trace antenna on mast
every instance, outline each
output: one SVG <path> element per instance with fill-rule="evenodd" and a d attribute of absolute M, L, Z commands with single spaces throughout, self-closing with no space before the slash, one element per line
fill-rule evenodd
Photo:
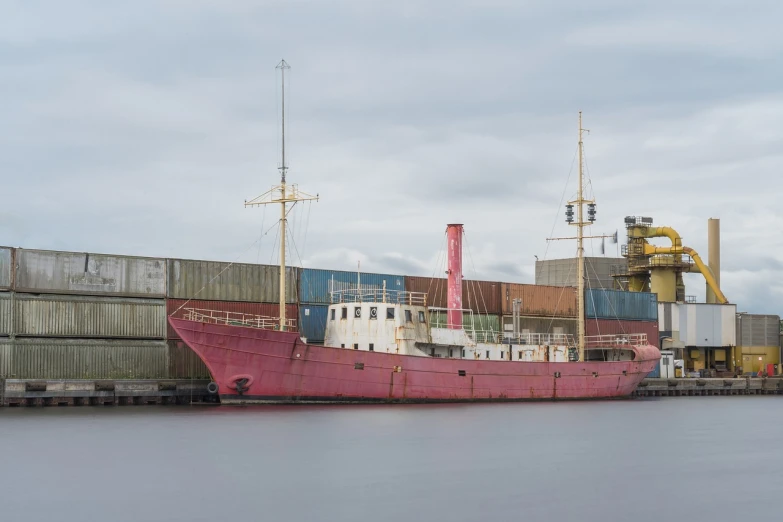
<path fill-rule="evenodd" d="M 279 324 L 280 330 L 287 330 L 289 323 L 286 319 L 286 234 L 287 216 L 286 203 L 295 203 L 301 201 L 319 201 L 319 195 L 313 196 L 298 190 L 298 184 L 286 185 L 286 177 L 287 169 L 285 151 L 285 71 L 291 68 L 284 58 L 275 68 L 281 70 L 282 96 L 282 107 L 281 120 L 282 138 L 281 163 L 278 168 L 281 172 L 281 181 L 279 185 L 257 197 L 245 202 L 245 207 L 256 206 L 278 203 L 281 205 L 280 229 L 280 252 L 279 315 L 280 319 Z"/>

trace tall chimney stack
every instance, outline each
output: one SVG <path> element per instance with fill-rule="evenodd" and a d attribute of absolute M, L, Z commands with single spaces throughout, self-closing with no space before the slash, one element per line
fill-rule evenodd
<path fill-rule="evenodd" d="M 708 266 L 714 277 L 719 288 L 720 286 L 720 220 L 717 218 L 710 218 L 708 221 Z M 717 303 L 715 294 L 707 284 L 706 299 L 706 303 Z"/>
<path fill-rule="evenodd" d="M 462 248 L 463 224 L 448 224 L 447 229 L 448 282 L 447 289 L 447 322 L 448 328 L 455 329 L 462 329 L 463 322 L 462 307 Z"/>

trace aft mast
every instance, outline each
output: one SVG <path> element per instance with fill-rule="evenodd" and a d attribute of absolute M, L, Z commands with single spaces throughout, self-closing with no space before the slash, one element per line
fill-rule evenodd
<path fill-rule="evenodd" d="M 279 327 L 281 331 L 287 330 L 286 311 L 286 255 L 287 203 L 295 203 L 301 201 L 319 200 L 319 195 L 315 196 L 299 191 L 296 184 L 286 185 L 286 176 L 287 168 L 285 150 L 285 71 L 291 68 L 284 59 L 275 68 L 281 70 L 282 98 L 281 126 L 282 138 L 281 164 L 279 168 L 281 172 L 281 180 L 280 185 L 274 187 L 265 193 L 249 201 L 245 201 L 245 207 L 280 203 L 281 208 L 280 227 L 280 256 L 279 309 Z"/>

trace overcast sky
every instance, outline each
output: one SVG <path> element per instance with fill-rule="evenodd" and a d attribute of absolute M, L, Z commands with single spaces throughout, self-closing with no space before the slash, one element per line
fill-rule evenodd
<path fill-rule="evenodd" d="M 574 255 L 574 243 L 546 244 L 550 235 L 574 235 L 564 223 L 561 197 L 574 195 L 578 110 L 584 111 L 586 159 L 600 218 L 592 233 L 623 232 L 623 216 L 644 215 L 679 231 L 685 243 L 707 257 L 707 218 L 719 217 L 722 229 L 722 288 L 741 311 L 783 314 L 783 238 L 780 231 L 783 158 L 783 3 L 776 1 L 555 1 L 457 0 L 374 2 L 367 0 L 319 1 L 5 1 L 0 24 L 0 163 L 2 170 L 0 244 L 30 248 L 274 263 L 275 230 L 258 240 L 276 221 L 278 209 L 245 209 L 243 203 L 278 182 L 280 81 L 274 67 L 283 57 L 291 64 L 287 111 L 289 179 L 322 199 L 292 211 L 295 265 L 352 270 L 360 259 L 363 271 L 424 275 L 441 274 L 445 223 L 464 222 L 467 242 L 465 277 L 533 283 L 534 260 Z M 687 294 L 704 297 L 704 282 L 698 275 L 687 276 Z M 601 255 L 599 242 L 587 246 L 587 254 Z"/>

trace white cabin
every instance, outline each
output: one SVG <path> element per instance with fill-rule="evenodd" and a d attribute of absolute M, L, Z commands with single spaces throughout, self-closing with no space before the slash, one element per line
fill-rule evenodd
<path fill-rule="evenodd" d="M 435 319 L 447 309 L 426 307 L 426 294 L 411 292 L 372 290 L 344 290 L 332 292 L 332 303 L 328 308 L 324 345 L 330 347 L 430 357 L 506 361 L 534 361 L 565 362 L 569 361 L 569 348 L 573 349 L 574 343 L 572 336 L 561 334 L 543 334 L 525 333 L 515 337 L 492 331 L 475 330 L 472 311 L 462 310 L 464 326 L 456 328 Z"/>

